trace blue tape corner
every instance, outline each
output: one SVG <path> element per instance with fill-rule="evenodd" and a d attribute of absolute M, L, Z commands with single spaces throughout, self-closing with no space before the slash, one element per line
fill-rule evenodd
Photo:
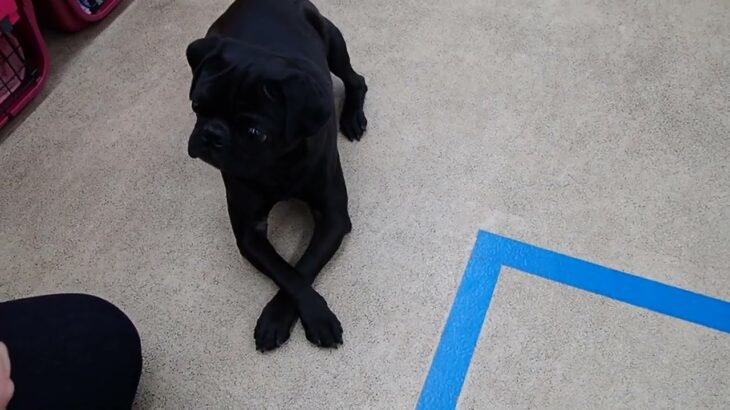
<path fill-rule="evenodd" d="M 721 300 L 594 264 L 481 230 L 456 295 L 417 405 L 416 410 L 438 410 L 455 408 L 478 340 L 501 269 L 505 266 L 566 285 L 687 321 L 723 332 L 730 333 L 730 303 Z"/>

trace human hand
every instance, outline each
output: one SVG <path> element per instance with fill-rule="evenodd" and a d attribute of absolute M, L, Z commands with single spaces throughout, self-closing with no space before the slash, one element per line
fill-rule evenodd
<path fill-rule="evenodd" d="M 14 385 L 10 377 L 11 365 L 6 345 L 0 341 L 0 410 L 5 410 L 14 393 Z"/>

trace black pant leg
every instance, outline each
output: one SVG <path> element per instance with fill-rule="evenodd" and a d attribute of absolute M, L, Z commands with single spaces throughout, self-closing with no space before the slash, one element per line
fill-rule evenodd
<path fill-rule="evenodd" d="M 15 385 L 15 394 L 9 405 L 9 410 L 22 409 L 128 409 L 132 405 L 141 373 L 142 362 L 140 340 L 136 329 L 126 315 L 113 305 L 97 297 L 78 294 L 61 294 L 36 297 L 0 303 L 0 340 L 7 345 L 12 365 L 11 377 Z"/>

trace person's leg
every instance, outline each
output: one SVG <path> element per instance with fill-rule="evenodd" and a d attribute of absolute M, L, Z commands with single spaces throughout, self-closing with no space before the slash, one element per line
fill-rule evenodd
<path fill-rule="evenodd" d="M 38 408 L 71 409 L 100 408 L 109 409 L 128 409 L 132 405 L 141 373 L 142 361 L 139 336 L 134 326 L 124 313 L 108 302 L 93 296 L 76 294 L 63 294 L 36 297 L 0 303 L 0 340 L 7 345 L 12 366 L 11 377 L 15 385 L 15 392 L 8 409 L 34 409 Z"/>

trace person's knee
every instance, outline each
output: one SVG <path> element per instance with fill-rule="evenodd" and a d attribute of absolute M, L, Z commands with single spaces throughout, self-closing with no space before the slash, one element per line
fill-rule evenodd
<path fill-rule="evenodd" d="M 61 296 L 65 298 L 64 305 L 79 312 L 77 326 L 85 327 L 99 337 L 107 339 L 120 349 L 118 353 L 137 363 L 141 366 L 142 357 L 140 336 L 134 324 L 121 309 L 106 300 L 96 296 L 85 294 L 66 294 Z"/>
<path fill-rule="evenodd" d="M 131 320 L 115 305 L 99 297 L 83 294 L 57 294 L 28 298 L 6 303 L 0 306 L 3 317 L 10 318 L 0 331 L 11 352 L 14 378 L 17 378 L 16 401 L 39 404 L 27 406 L 31 408 L 53 408 L 48 400 L 63 396 L 63 392 L 74 391 L 74 396 L 65 397 L 59 408 L 130 408 L 141 375 L 142 361 L 140 337 Z M 31 387 L 48 390 L 48 397 L 35 396 Z"/>

